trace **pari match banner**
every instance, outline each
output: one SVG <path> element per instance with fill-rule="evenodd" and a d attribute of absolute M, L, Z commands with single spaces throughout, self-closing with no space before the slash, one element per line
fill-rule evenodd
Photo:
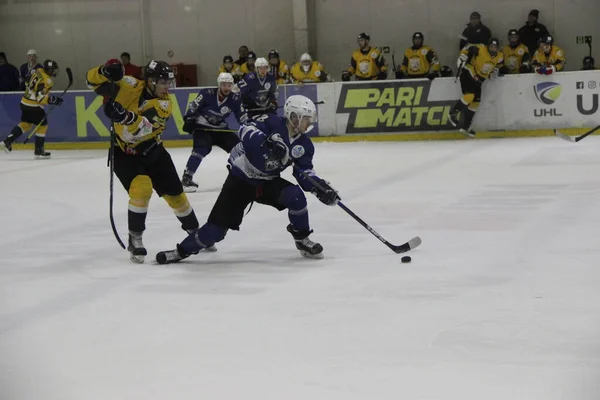
<path fill-rule="evenodd" d="M 416 80 L 359 82 L 341 85 L 336 109 L 338 129 L 347 134 L 368 133 L 391 133 L 444 131 L 455 130 L 449 122 L 449 113 L 458 98 L 458 94 L 453 86 L 449 88 L 444 87 L 444 97 L 432 96 L 432 81 L 420 79 Z"/>
<path fill-rule="evenodd" d="M 47 142 L 89 142 L 110 141 L 109 127 L 110 123 L 103 111 L 103 98 L 90 91 L 81 91 L 73 90 L 65 94 L 63 104 L 52 111 L 48 117 L 48 125 Z M 162 136 L 163 140 L 182 140 L 191 139 L 190 135 L 182 131 L 183 123 L 183 117 L 189 103 L 195 99 L 200 88 L 182 88 L 173 90 L 170 95 L 172 103 L 172 114 L 167 123 L 167 128 Z M 0 93 L 0 137 L 4 138 L 16 124 L 20 122 L 21 113 L 20 104 L 22 93 Z M 280 86 L 279 91 L 279 105 L 283 105 L 287 97 L 296 94 L 303 95 L 317 102 L 317 92 L 316 85 L 305 85 L 303 86 Z M 238 124 L 234 117 L 230 116 L 227 120 L 229 129 L 238 129 Z M 319 134 L 318 121 L 309 135 L 314 136 Z M 283 108 L 279 108 L 278 113 L 283 116 Z M 60 94 L 61 90 L 52 93 Z M 44 108 L 49 111 L 50 106 Z"/>

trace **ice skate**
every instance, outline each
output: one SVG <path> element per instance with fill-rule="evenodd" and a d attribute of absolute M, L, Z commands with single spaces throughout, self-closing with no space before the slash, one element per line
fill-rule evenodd
<path fill-rule="evenodd" d="M 290 232 L 294 238 L 296 247 L 300 252 L 303 257 L 315 259 L 321 259 L 324 257 L 323 252 L 323 248 L 321 244 L 313 242 L 309 239 L 309 235 L 313 232 L 312 231 L 304 232 L 296 231 L 290 223 L 287 227 L 288 232 Z"/>
<path fill-rule="evenodd" d="M 143 244 L 142 239 L 142 233 L 130 232 L 129 235 L 129 240 L 127 249 L 130 253 L 130 260 L 135 263 L 139 263 L 140 264 L 144 262 L 147 251 Z"/>
<path fill-rule="evenodd" d="M 35 141 L 34 159 L 50 159 L 51 157 L 51 153 L 45 151 L 44 145 L 45 141 L 45 137 L 36 136 Z"/>
<path fill-rule="evenodd" d="M 188 174 L 184 174 L 182 178 L 182 183 L 184 191 L 184 192 L 188 193 L 192 193 L 196 192 L 199 186 L 197 183 L 192 180 L 192 176 Z"/>
<path fill-rule="evenodd" d="M 166 251 L 162 251 L 156 254 L 156 259 L 157 263 L 162 265 L 165 264 L 175 263 L 180 261 L 190 256 L 184 252 L 179 244 L 176 249 Z"/>
<path fill-rule="evenodd" d="M 474 138 L 476 136 L 476 132 L 473 130 L 469 128 L 470 129 L 461 128 L 460 130 L 459 128 L 459 132 L 464 135 L 470 138 Z"/>

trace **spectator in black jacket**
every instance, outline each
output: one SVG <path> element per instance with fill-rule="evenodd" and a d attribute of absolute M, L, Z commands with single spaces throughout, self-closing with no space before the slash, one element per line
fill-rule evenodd
<path fill-rule="evenodd" d="M 7 58 L 4 52 L 0 52 L 0 92 L 7 91 L 19 91 L 19 70 L 13 65 L 8 63 Z"/>
<path fill-rule="evenodd" d="M 538 42 L 540 38 L 549 36 L 550 34 L 546 27 L 538 22 L 539 11 L 534 9 L 530 11 L 526 24 L 520 28 L 519 33 L 520 38 L 522 43 L 528 47 L 530 54 L 534 54 L 538 47 Z"/>
<path fill-rule="evenodd" d="M 481 15 L 477 12 L 473 12 L 470 16 L 470 21 L 467 26 L 462 33 L 460 43 L 460 47 L 461 51 L 467 44 L 487 44 L 489 40 L 492 36 L 492 34 L 489 28 L 481 23 Z"/>

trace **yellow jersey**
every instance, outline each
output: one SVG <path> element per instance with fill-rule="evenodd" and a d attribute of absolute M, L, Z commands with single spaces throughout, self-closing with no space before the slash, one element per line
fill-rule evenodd
<path fill-rule="evenodd" d="M 53 86 L 53 79 L 45 72 L 43 68 L 39 68 L 32 71 L 30 78 L 27 83 L 21 101 L 22 104 L 33 107 L 42 107 L 48 103 L 49 93 Z"/>
<path fill-rule="evenodd" d="M 235 82 L 237 83 L 241 78 L 243 74 L 241 71 L 241 67 L 237 64 L 234 63 L 230 71 L 226 69 L 224 64 L 221 65 L 218 70 L 218 74 L 228 72 L 226 73 L 230 73 L 233 77 Z"/>
<path fill-rule="evenodd" d="M 243 76 L 251 72 L 255 71 L 255 69 L 254 64 L 252 69 L 251 70 L 248 66 L 248 63 L 246 62 L 241 65 L 240 70 Z"/>
<path fill-rule="evenodd" d="M 514 48 L 509 45 L 504 46 L 502 50 L 504 57 L 504 64 L 506 67 L 508 74 L 516 74 L 520 73 L 521 66 L 529 67 L 531 60 L 531 56 L 529 52 L 528 47 L 523 44 L 520 44 Z"/>
<path fill-rule="evenodd" d="M 289 68 L 285 62 L 286 61 L 280 60 L 279 61 L 279 65 L 275 66 L 271 65 L 269 65 L 270 70 L 276 78 L 277 79 L 276 81 L 278 85 L 287 83 L 287 82 L 289 78 Z"/>
<path fill-rule="evenodd" d="M 557 46 L 552 45 L 550 53 L 548 55 L 538 48 L 535 53 L 532 60 L 532 65 L 536 67 L 544 65 L 547 66 L 554 66 L 557 71 L 563 71 L 565 64 L 565 55 L 563 50 Z"/>
<path fill-rule="evenodd" d="M 478 54 L 471 59 L 470 62 L 465 64 L 464 69 L 468 70 L 472 77 L 473 77 L 477 80 L 486 80 L 492 72 L 503 64 L 504 58 L 503 54 L 500 50 L 494 57 L 489 53 L 487 45 L 481 44 L 469 44 L 463 48 L 460 53 L 461 55 L 461 59 L 467 59 L 470 48 L 475 47 L 478 49 Z"/>
<path fill-rule="evenodd" d="M 328 80 L 328 76 L 324 68 L 320 63 L 316 61 L 312 61 L 311 66 L 308 72 L 305 72 L 300 62 L 296 63 L 292 66 L 291 73 L 291 81 L 294 83 L 312 83 L 323 82 Z"/>
<path fill-rule="evenodd" d="M 435 52 L 427 46 L 424 45 L 419 48 L 410 47 L 405 51 L 403 61 L 400 70 L 406 75 L 414 78 L 427 76 L 430 72 L 439 72 L 441 68 L 440 63 Z"/>
<path fill-rule="evenodd" d="M 160 143 L 162 134 L 166 127 L 166 123 L 172 113 L 172 105 L 168 96 L 157 98 L 150 94 L 146 87 L 146 83 L 131 76 L 124 76 L 120 81 L 113 83 L 100 73 L 101 66 L 90 69 L 87 73 L 86 80 L 89 88 L 102 95 L 112 94 L 113 100 L 119 103 L 126 109 L 134 113 L 135 117 L 132 123 L 126 125 L 114 123 L 117 142 L 120 147 L 125 151 L 134 149 L 143 143 L 147 146 L 153 141 Z"/>
<path fill-rule="evenodd" d="M 350 65 L 347 70 L 350 74 L 355 75 L 358 80 L 376 80 L 380 72 L 387 73 L 387 64 L 380 49 L 370 47 L 364 51 L 358 49 L 353 52 L 351 59 Z"/>

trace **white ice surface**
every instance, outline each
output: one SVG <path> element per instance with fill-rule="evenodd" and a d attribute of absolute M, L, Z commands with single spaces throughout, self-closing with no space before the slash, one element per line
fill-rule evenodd
<path fill-rule="evenodd" d="M 54 151 L 51 161 L 33 161 L 30 150 L 0 156 L 0 400 L 328 399 L 484 400 L 595 400 L 600 396 L 600 138 L 591 137 L 575 145 L 556 138 L 448 141 L 444 142 L 317 144 L 316 171 L 335 185 L 348 206 L 395 244 L 420 234 L 424 242 L 407 265 L 338 208 L 325 207 L 308 193 L 313 239 L 324 244 L 326 259 L 318 261 L 302 259 L 285 229 L 288 215 L 256 204 L 238 232 L 230 232 L 215 254 L 199 254 L 178 265 L 132 264 L 113 238 L 108 219 L 108 174 L 105 151 Z M 157 251 L 171 248 L 185 236 L 164 200 L 152 197 L 145 238 L 150 262 Z M 189 195 L 201 222 L 205 220 L 226 174 L 224 153 L 216 148 L 196 174 L 202 192 Z M 126 192 L 115 182 L 116 219 L 120 234 L 126 239 Z M 182 171 L 190 149 L 173 149 L 173 159 Z"/>

